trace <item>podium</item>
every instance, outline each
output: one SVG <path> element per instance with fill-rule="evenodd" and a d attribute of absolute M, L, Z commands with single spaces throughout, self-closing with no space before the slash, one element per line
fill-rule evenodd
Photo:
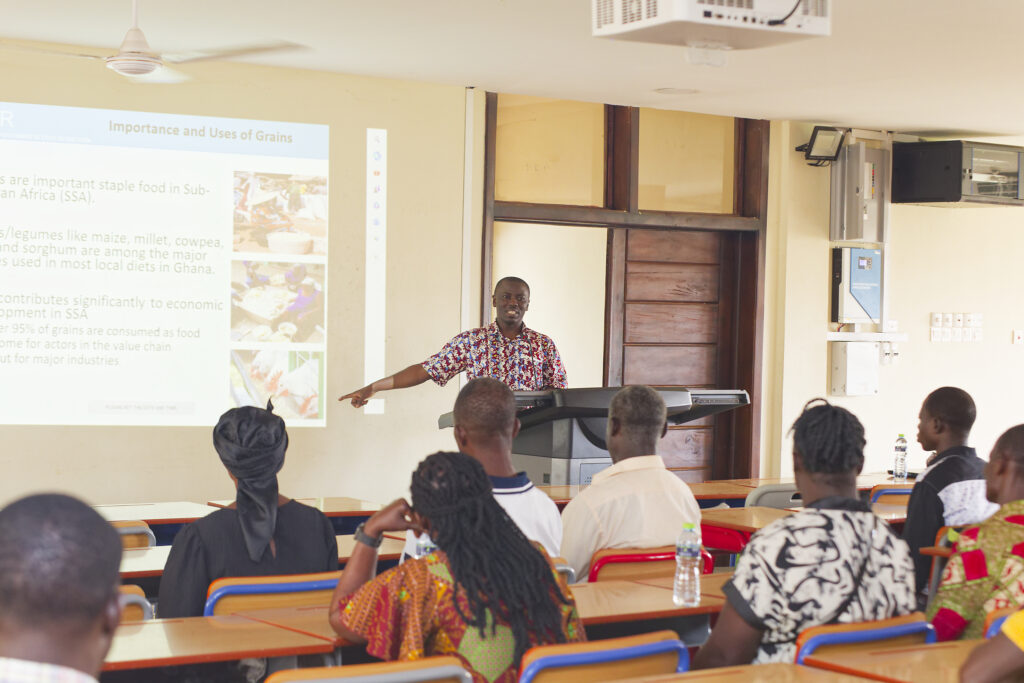
<path fill-rule="evenodd" d="M 596 387 L 592 388 L 558 389 L 530 392 L 514 392 L 521 428 L 513 444 L 513 463 L 518 470 L 525 471 L 534 483 L 549 485 L 588 485 L 593 475 L 611 464 L 605 440 L 609 403 L 621 387 Z M 750 404 L 746 390 L 697 389 L 654 387 L 665 401 L 669 425 L 682 424 Z M 452 427 L 452 413 L 446 413 L 438 419 L 439 428 Z"/>

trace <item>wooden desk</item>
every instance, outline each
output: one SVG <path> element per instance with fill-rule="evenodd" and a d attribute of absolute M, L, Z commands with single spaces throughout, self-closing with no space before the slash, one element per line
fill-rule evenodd
<path fill-rule="evenodd" d="M 689 484 L 690 491 L 698 501 L 743 501 L 751 492 L 751 487 L 737 484 L 730 481 L 704 481 Z M 552 499 L 560 509 L 566 506 L 573 498 L 577 497 L 586 486 L 574 485 L 564 485 L 560 486 L 537 486 Z"/>
<path fill-rule="evenodd" d="M 705 547 L 733 552 L 740 552 L 749 540 L 752 534 L 775 521 L 793 513 L 787 510 L 755 506 L 753 507 L 702 510 L 701 517 L 702 538 Z"/>
<path fill-rule="evenodd" d="M 825 671 L 789 663 L 769 663 L 764 664 L 727 667 L 675 674 L 667 674 L 644 677 L 625 679 L 616 683 L 657 683 L 675 681 L 685 682 L 692 681 L 707 681 L 711 683 L 825 683 L 831 681 L 837 681 L 841 683 L 863 683 L 863 679 Z"/>
<path fill-rule="evenodd" d="M 902 524 L 906 522 L 907 510 L 907 505 L 876 503 L 872 505 L 872 510 L 876 516 L 892 524 Z"/>
<path fill-rule="evenodd" d="M 739 485 L 725 481 L 705 481 L 707 482 L 689 484 L 689 488 L 697 500 L 707 500 L 712 499 L 719 500 L 745 500 L 751 491 L 749 487 Z"/>
<path fill-rule="evenodd" d="M 248 657 L 263 657 L 326 653 L 333 651 L 333 644 L 324 639 L 236 616 L 198 617 L 178 619 L 160 619 L 122 624 L 117 628 L 110 651 L 103 665 L 105 671 L 235 660 Z"/>
<path fill-rule="evenodd" d="M 795 479 L 792 477 L 784 477 L 782 478 L 756 478 L 721 480 L 715 483 L 727 483 L 741 486 L 749 488 L 757 488 L 758 486 L 770 484 L 795 484 Z M 868 491 L 874 486 L 880 484 L 890 484 L 895 483 L 891 475 L 883 472 L 876 473 L 867 473 L 859 475 L 856 480 L 857 490 L 864 491 Z M 911 479 L 906 483 L 912 483 Z"/>
<path fill-rule="evenodd" d="M 906 522 L 907 505 L 880 503 L 875 503 L 870 507 L 876 516 L 893 525 L 901 525 Z M 802 507 L 792 507 L 786 509 L 796 512 L 806 509 Z"/>
<path fill-rule="evenodd" d="M 882 648 L 845 653 L 811 655 L 804 659 L 806 665 L 834 672 L 843 673 L 881 681 L 900 683 L 906 681 L 927 681 L 931 683 L 959 682 L 959 669 L 973 649 L 985 641 L 978 640 L 955 641 L 907 647 Z"/>
<path fill-rule="evenodd" d="M 213 509 L 207 505 L 189 502 L 163 502 L 155 503 L 112 505 L 98 505 L 93 508 L 102 516 L 109 521 L 123 521 L 142 520 L 151 526 L 167 524 L 181 524 L 190 523 L 211 513 Z"/>
<path fill-rule="evenodd" d="M 172 545 L 165 545 L 148 548 L 127 549 L 123 551 L 120 566 L 120 574 L 122 578 L 158 577 L 162 575 Z"/>
<path fill-rule="evenodd" d="M 157 577 L 162 576 L 171 546 L 156 546 L 151 548 L 125 550 L 122 555 L 120 573 L 122 578 Z M 397 561 L 401 556 L 404 546 L 404 539 L 385 537 L 378 551 L 378 561 Z M 336 535 L 339 564 L 346 564 L 352 553 L 356 543 L 352 535 Z"/>
<path fill-rule="evenodd" d="M 572 585 L 570 589 L 577 605 L 578 612 L 585 625 L 708 614 L 719 612 L 725 604 L 722 599 L 710 596 L 702 596 L 701 603 L 695 607 L 677 607 L 673 602 L 671 592 L 659 587 L 631 581 L 614 580 Z"/>
<path fill-rule="evenodd" d="M 535 487 L 547 494 L 556 504 L 560 510 L 577 495 L 584 487 L 577 485 L 547 485 Z"/>
<path fill-rule="evenodd" d="M 725 601 L 725 597 L 722 587 L 733 575 L 733 571 L 728 571 L 701 575 L 701 594 L 710 598 L 716 598 Z M 638 583 L 653 586 L 671 591 L 673 590 L 674 577 L 656 577 L 658 578 L 639 579 L 635 581 Z"/>
<path fill-rule="evenodd" d="M 395 561 L 399 560 L 405 545 L 405 539 L 398 539 L 385 535 L 382 539 L 381 545 L 378 549 L 378 561 Z M 347 563 L 355 547 L 356 542 L 353 535 L 338 535 L 336 538 L 338 548 L 339 560 L 339 564 Z"/>
<path fill-rule="evenodd" d="M 922 555 L 944 558 L 948 558 L 952 556 L 953 552 L 953 547 L 937 546 L 930 546 L 928 547 L 923 547 L 919 548 L 919 553 Z"/>
<path fill-rule="evenodd" d="M 328 497 L 324 498 L 295 498 L 296 501 L 319 510 L 329 518 L 338 517 L 368 517 L 383 507 L 381 504 L 349 497 Z M 223 499 L 219 500 L 208 501 L 207 505 L 218 508 L 225 508 L 234 503 L 235 499 Z"/>
<path fill-rule="evenodd" d="M 328 605 L 254 610 L 239 613 L 235 615 L 325 640 L 331 643 L 333 648 L 352 645 L 333 631 L 328 619 Z"/>

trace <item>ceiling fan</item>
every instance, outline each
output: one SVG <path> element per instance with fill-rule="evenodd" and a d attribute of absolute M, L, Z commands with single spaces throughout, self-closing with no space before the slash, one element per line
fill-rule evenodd
<path fill-rule="evenodd" d="M 175 83 L 189 80 L 189 76 L 165 65 L 227 58 L 273 51 L 302 48 L 298 44 L 282 41 L 261 44 L 175 53 L 156 54 L 150 47 L 138 24 L 138 0 L 132 0 L 132 25 L 127 32 L 116 54 L 104 57 L 98 55 L 51 50 L 23 45 L 5 45 L 16 49 L 104 61 L 109 69 L 134 81 L 149 83 Z"/>

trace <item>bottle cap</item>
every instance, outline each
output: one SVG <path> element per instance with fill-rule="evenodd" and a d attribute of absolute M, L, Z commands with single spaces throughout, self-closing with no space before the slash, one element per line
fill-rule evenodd
<path fill-rule="evenodd" d="M 904 436 L 905 435 L 901 433 L 899 434 L 898 435 L 899 438 L 903 438 Z"/>
<path fill-rule="evenodd" d="M 682 528 L 685 530 L 694 530 L 696 529 L 696 525 L 694 523 L 690 522 L 685 522 L 687 523 L 683 523 Z"/>

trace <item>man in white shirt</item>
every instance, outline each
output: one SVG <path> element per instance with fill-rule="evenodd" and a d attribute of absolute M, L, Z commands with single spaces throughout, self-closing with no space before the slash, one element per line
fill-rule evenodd
<path fill-rule="evenodd" d="M 550 556 L 557 556 L 562 537 L 562 523 L 556 506 L 549 496 L 537 489 L 524 472 L 516 472 L 511 460 L 512 443 L 520 428 L 520 423 L 516 416 L 515 398 L 511 390 L 502 382 L 493 378 L 481 377 L 469 381 L 459 394 L 453 408 L 454 437 L 459 450 L 480 462 L 491 481 L 495 498 L 528 539 L 540 543 Z M 404 553 L 410 556 L 415 556 L 416 536 L 409 530 Z"/>
<path fill-rule="evenodd" d="M 656 449 L 658 440 L 667 432 L 666 407 L 658 393 L 649 387 L 637 385 L 623 388 L 613 398 L 609 407 L 606 442 L 613 462 L 612 466 L 594 475 L 591 485 L 579 493 L 562 512 L 563 534 L 561 554 L 574 569 L 579 580 L 586 581 L 591 558 L 596 551 L 609 548 L 651 548 L 673 544 L 684 522 L 700 523 L 700 509 L 687 484 L 667 470 Z"/>
<path fill-rule="evenodd" d="M 117 532 L 93 509 L 74 498 L 55 493 L 22 498 L 0 511 L 0 681 L 16 683 L 94 683 L 120 620 L 119 594 L 121 545 Z"/>

